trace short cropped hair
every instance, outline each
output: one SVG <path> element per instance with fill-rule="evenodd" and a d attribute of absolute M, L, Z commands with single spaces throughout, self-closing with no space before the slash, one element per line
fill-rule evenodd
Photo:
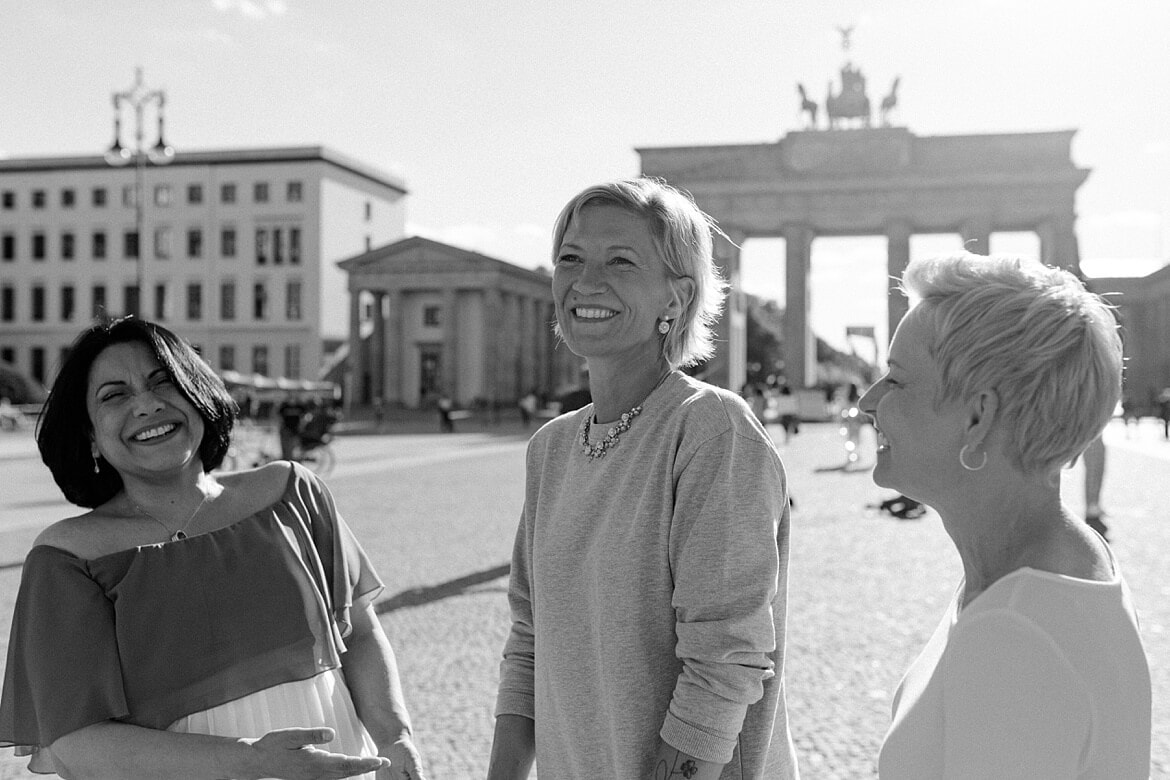
<path fill-rule="evenodd" d="M 1008 457 L 1025 473 L 1057 470 L 1077 457 L 1100 433 L 1114 412 L 1122 387 L 1123 351 L 1117 322 L 1110 305 L 1093 293 L 1072 273 L 1031 260 L 1005 256 L 983 256 L 964 252 L 909 263 L 901 283 L 924 319 L 930 352 L 940 371 L 943 385 L 937 403 L 968 400 L 983 389 L 995 389 L 1007 439 Z"/>
<path fill-rule="evenodd" d="M 607 182 L 586 188 L 569 201 L 557 217 L 553 233 L 553 256 L 554 262 L 568 227 L 586 205 L 600 202 L 618 206 L 646 220 L 654 244 L 670 273 L 677 278 L 691 278 L 694 283 L 694 295 L 664 338 L 663 353 L 672 368 L 691 366 L 709 359 L 714 353 L 714 327 L 719 317 L 727 289 L 727 283 L 721 276 L 713 258 L 713 234 L 724 235 L 712 218 L 700 210 L 689 195 L 656 178 L 639 177 Z"/>
<path fill-rule="evenodd" d="M 131 316 L 95 324 L 83 331 L 74 342 L 57 375 L 38 421 L 36 436 L 41 456 L 67 500 L 79 506 L 90 508 L 101 506 L 123 488 L 121 475 L 105 461 L 99 460 L 100 471 L 95 473 L 91 447 L 93 428 L 86 402 L 91 367 L 102 352 L 114 344 L 140 342 L 150 349 L 184 398 L 193 405 L 203 419 L 204 433 L 199 449 L 203 470 L 208 472 L 221 465 L 228 450 L 238 408 L 222 381 L 189 344 L 161 325 Z"/>

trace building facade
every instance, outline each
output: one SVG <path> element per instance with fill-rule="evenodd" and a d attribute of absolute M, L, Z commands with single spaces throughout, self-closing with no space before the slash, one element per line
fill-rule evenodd
<path fill-rule="evenodd" d="M 530 391 L 552 398 L 580 383 L 581 363 L 553 333 L 555 318 L 550 278 L 546 273 L 525 269 L 495 258 L 420 237 L 410 237 L 338 263 L 347 274 L 350 294 L 349 392 L 345 393 L 349 403 L 368 404 L 379 398 L 386 404 L 414 408 L 432 404 L 443 394 L 462 407 L 510 405 Z"/>
<path fill-rule="evenodd" d="M 134 166 L 111 168 L 101 155 L 0 159 L 0 360 L 42 383 L 50 385 L 61 358 L 81 329 L 99 317 L 135 312 L 161 322 L 197 346 L 213 368 L 295 379 L 315 379 L 323 365 L 322 340 L 346 338 L 349 319 L 344 276 L 335 262 L 404 235 L 406 190 L 403 182 L 322 146 L 179 152 L 168 166 L 146 165 L 139 192 Z M 139 254 L 142 260 L 143 301 L 136 298 Z M 135 206 L 141 197 L 141 236 Z"/>
<path fill-rule="evenodd" d="M 1159 396 L 1163 390 L 1170 387 L 1170 264 L 1144 277 L 1102 277 L 1087 280 L 1090 289 L 1104 297 L 1117 307 L 1126 357 L 1124 392 L 1139 415 L 1153 415 L 1157 413 Z"/>

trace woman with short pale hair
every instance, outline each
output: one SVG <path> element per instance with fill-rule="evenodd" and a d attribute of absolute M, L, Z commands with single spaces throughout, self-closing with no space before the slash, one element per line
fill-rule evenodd
<path fill-rule="evenodd" d="M 873 419 L 879 442 L 874 481 L 934 507 L 960 555 L 965 575 L 938 629 L 905 676 L 895 695 L 892 722 L 878 759 L 881 778 L 1146 778 L 1150 770 L 1151 692 L 1149 670 L 1130 593 L 1108 544 L 1060 503 L 1060 470 L 1087 449 L 1108 422 L 1121 392 L 1122 350 L 1116 322 L 1108 306 L 1066 271 L 1015 258 L 963 254 L 910 263 L 901 282 L 914 304 L 899 326 L 890 349 L 889 370 L 861 399 L 861 408 Z"/>
<path fill-rule="evenodd" d="M 725 288 L 712 261 L 712 223 L 686 195 L 656 180 L 639 178 L 589 187 L 568 202 L 555 226 L 553 292 L 559 333 L 570 349 L 587 360 L 592 403 L 547 423 L 531 440 L 527 456 L 526 500 L 514 548 L 509 596 L 513 625 L 504 650 L 489 778 L 496 780 L 527 778 L 534 758 L 542 778 L 790 778 L 796 772 L 782 685 L 787 576 L 788 506 L 783 468 L 771 439 L 739 396 L 693 379 L 678 370 L 712 355 L 712 333 Z"/>

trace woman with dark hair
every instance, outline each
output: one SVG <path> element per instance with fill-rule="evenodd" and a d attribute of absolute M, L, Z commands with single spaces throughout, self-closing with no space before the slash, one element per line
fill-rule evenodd
<path fill-rule="evenodd" d="M 55 381 L 36 434 L 42 457 L 68 501 L 91 510 L 52 525 L 40 534 L 26 558 L 13 621 L 0 710 L 0 743 L 31 757 L 30 770 L 69 777 L 180 778 L 348 777 L 421 778 L 391 646 L 371 606 L 383 584 L 337 510 L 328 489 L 308 470 L 285 461 L 238 473 L 214 473 L 228 449 L 237 407 L 221 381 L 188 344 L 162 326 L 130 317 L 91 326 L 77 338 Z"/>

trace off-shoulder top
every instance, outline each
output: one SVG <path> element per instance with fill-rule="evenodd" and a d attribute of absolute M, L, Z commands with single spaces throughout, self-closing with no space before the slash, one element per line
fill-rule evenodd
<path fill-rule="evenodd" d="M 327 488 L 309 470 L 294 464 L 284 493 L 276 502 L 227 527 L 173 542 L 138 547 L 86 560 L 53 546 L 37 545 L 26 556 L 12 625 L 0 712 L 0 746 L 16 746 L 18 754 L 28 754 L 79 728 L 110 719 L 162 730 L 179 718 L 280 683 L 307 679 L 340 665 L 353 606 L 376 596 L 383 586 L 367 557 L 337 510 Z"/>

